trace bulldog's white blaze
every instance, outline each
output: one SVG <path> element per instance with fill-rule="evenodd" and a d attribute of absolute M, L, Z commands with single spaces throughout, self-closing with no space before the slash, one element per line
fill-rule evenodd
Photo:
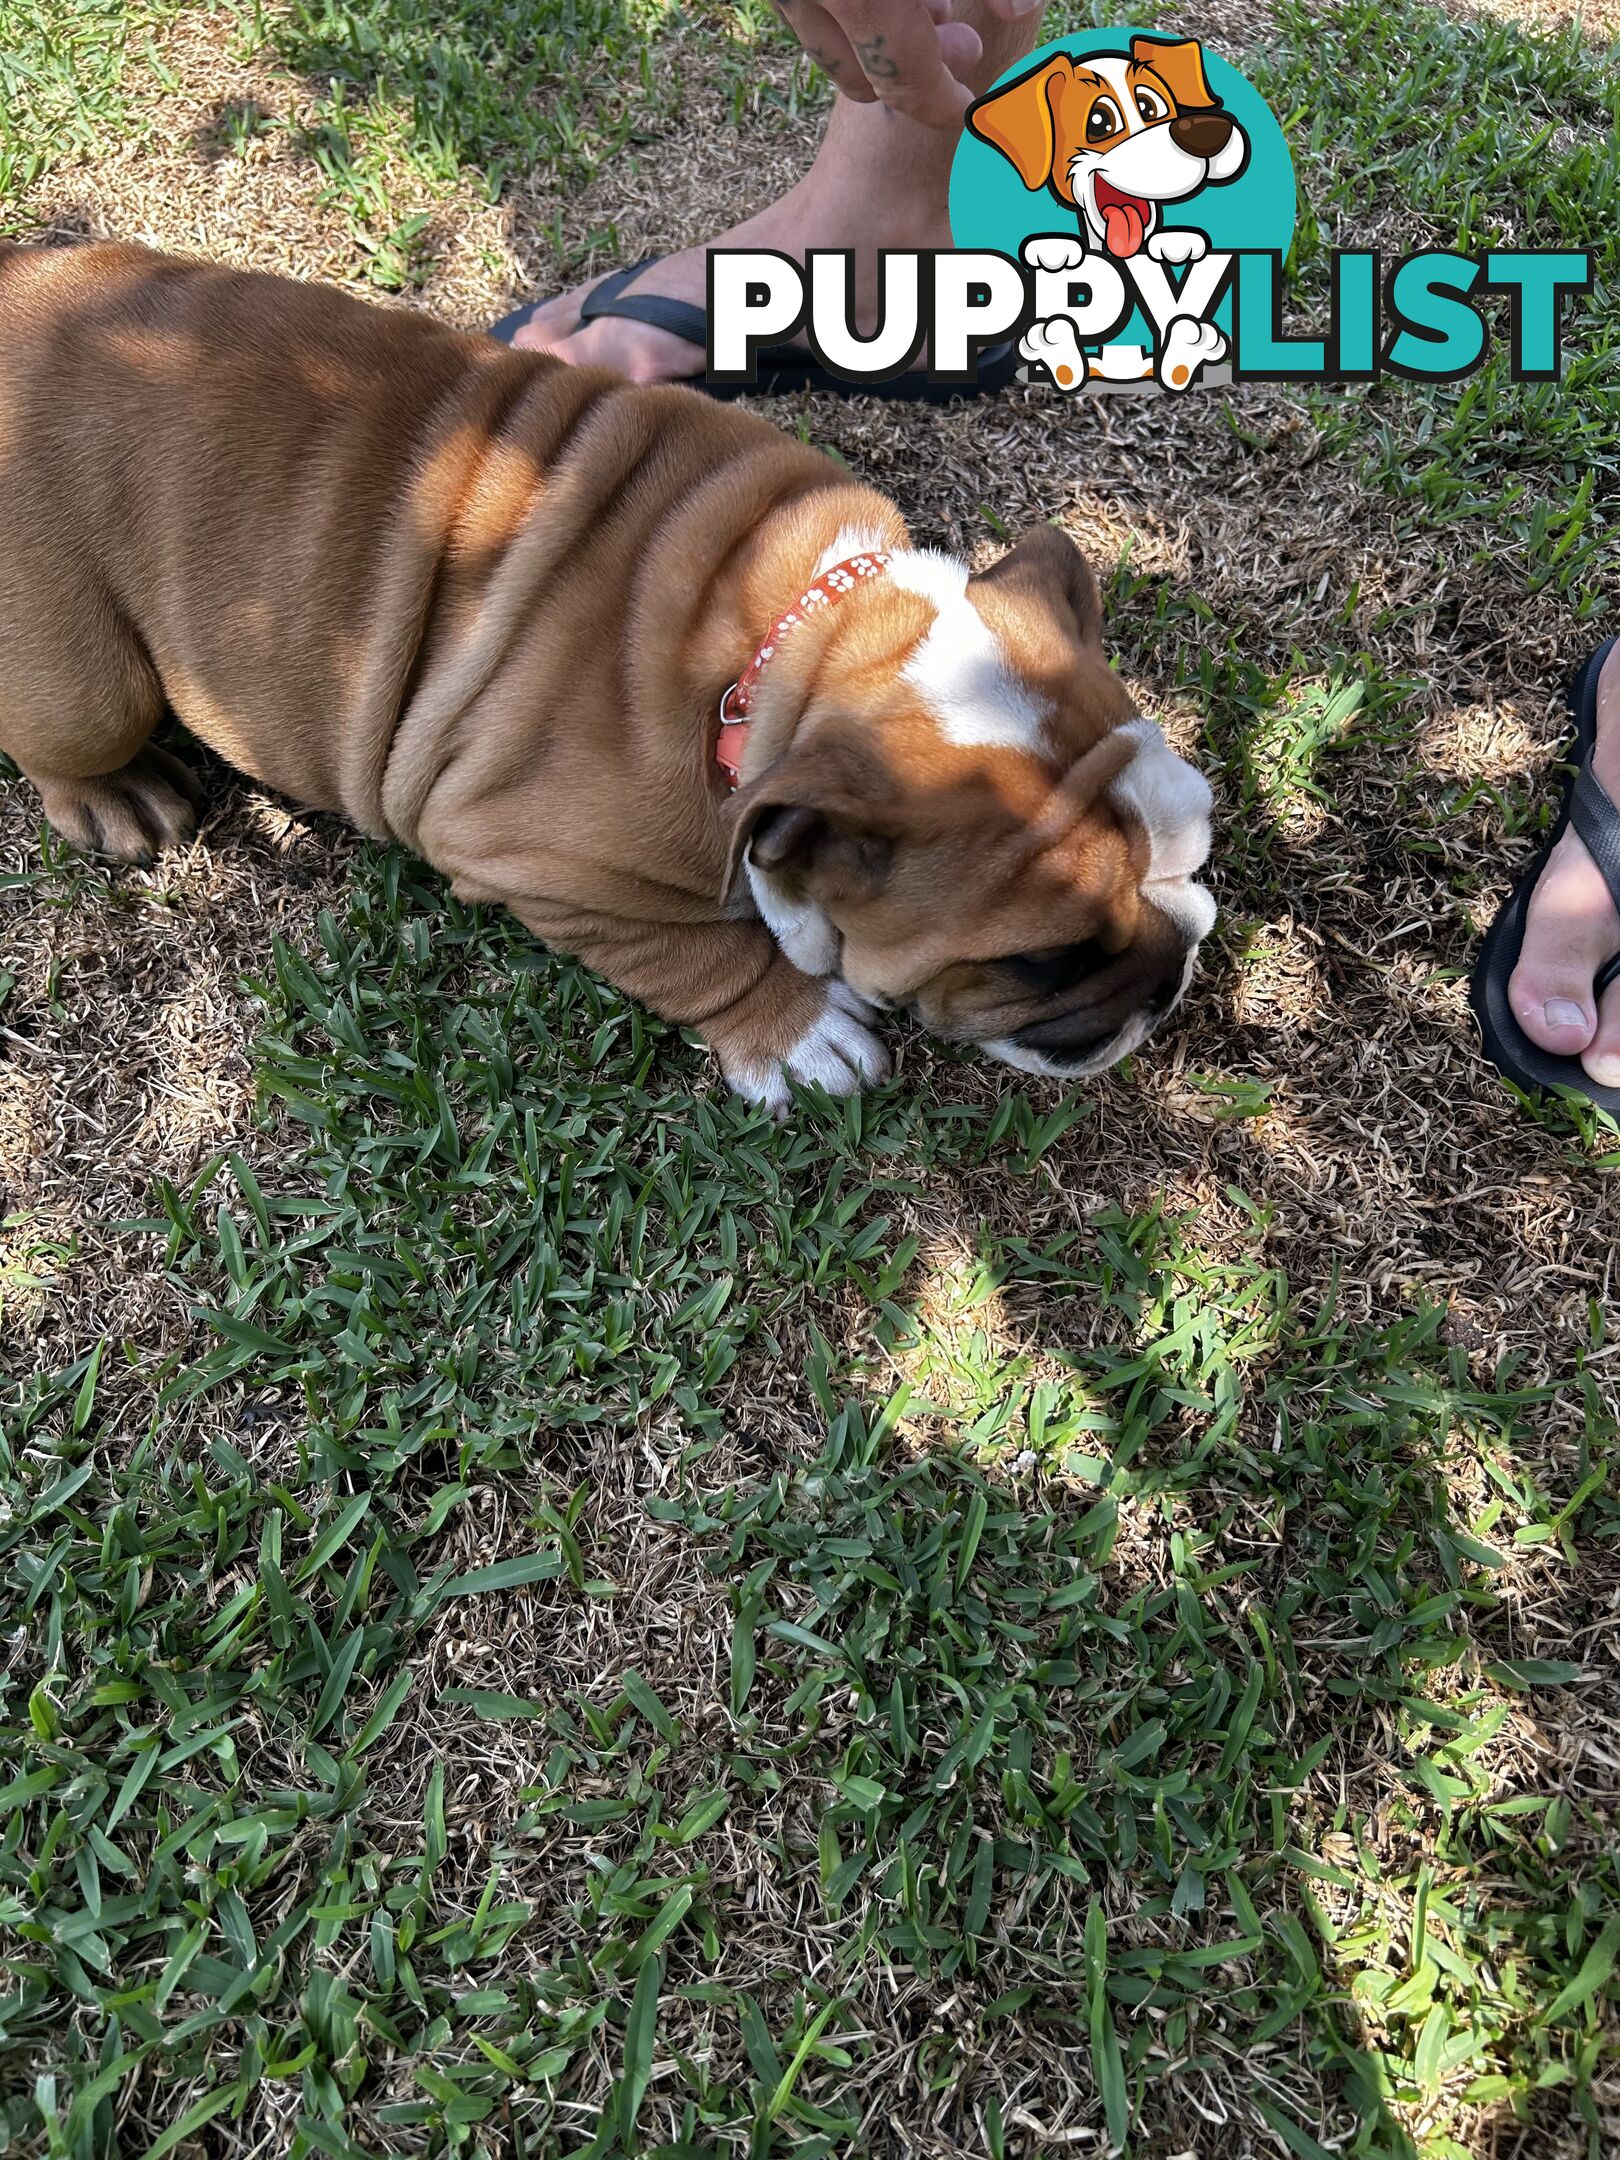
<path fill-rule="evenodd" d="M 867 1024 L 871 1009 L 841 981 L 827 984 L 826 1004 L 817 1019 L 780 1062 L 733 1074 L 732 1085 L 746 1098 L 765 1104 L 780 1117 L 790 1108 L 789 1080 L 805 1085 L 820 1084 L 833 1096 L 847 1096 L 886 1079 L 892 1066 L 888 1050 Z"/>
<path fill-rule="evenodd" d="M 888 573 L 891 582 L 928 600 L 942 613 L 963 601 L 969 573 L 968 565 L 936 549 L 903 549 L 895 552 L 890 561 Z"/>
<path fill-rule="evenodd" d="M 747 878 L 760 915 L 788 959 L 807 974 L 820 977 L 835 973 L 840 955 L 840 935 L 822 907 L 811 899 L 795 899 L 783 892 L 770 875 L 747 860 Z"/>
<path fill-rule="evenodd" d="M 1161 880 L 1144 887 L 1144 897 L 1171 917 L 1193 942 L 1194 950 L 1189 953 L 1188 966 L 1181 985 L 1184 992 L 1196 957 L 1196 947 L 1213 929 L 1218 911 L 1213 897 L 1205 886 L 1190 878 Z"/>
<path fill-rule="evenodd" d="M 1140 819 L 1148 836 L 1151 857 L 1143 885 L 1187 881 L 1210 855 L 1212 794 L 1205 776 L 1171 750 L 1156 722 L 1139 716 L 1120 731 L 1138 745 L 1135 754 L 1111 783 L 1109 793 L 1116 806 Z"/>
<path fill-rule="evenodd" d="M 1141 821 L 1149 839 L 1150 861 L 1142 886 L 1143 897 L 1171 918 L 1191 943 L 1177 1001 L 1193 975 L 1199 945 L 1213 927 L 1218 912 L 1212 894 L 1193 877 L 1209 856 L 1212 839 L 1210 817 L 1212 797 L 1206 777 L 1170 749 L 1156 723 L 1140 716 L 1123 730 L 1139 744 L 1135 755 L 1111 784 L 1109 792 L 1114 804 Z"/>
<path fill-rule="evenodd" d="M 923 695 L 945 740 L 960 747 L 999 747 L 1041 754 L 1046 747 L 1044 706 L 1031 695 L 967 593 L 968 566 L 935 550 L 909 550 L 896 553 L 889 566 L 890 581 L 928 600 L 935 608 L 935 621 L 900 676 Z"/>
<path fill-rule="evenodd" d="M 1217 913 L 1213 897 L 1192 876 L 1209 855 L 1211 792 L 1202 774 L 1171 750 L 1156 723 L 1139 716 L 1120 732 L 1136 745 L 1135 754 L 1111 784 L 1108 792 L 1116 807 L 1142 822 L 1149 840 L 1150 860 L 1142 885 L 1142 897 L 1171 918 L 1189 941 L 1187 953 L 1171 1009 L 1185 992 L 1196 965 L 1199 944 L 1213 926 Z M 1057 1063 L 1009 1038 L 987 1042 L 983 1047 L 992 1055 L 1024 1072 L 1071 1080 L 1100 1073 L 1138 1049 L 1152 1031 L 1158 1016 L 1146 1010 L 1129 1018 L 1112 1038 L 1080 1064 Z"/>

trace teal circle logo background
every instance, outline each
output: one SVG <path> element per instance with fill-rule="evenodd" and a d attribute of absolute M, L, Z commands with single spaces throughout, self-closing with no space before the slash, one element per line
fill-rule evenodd
<path fill-rule="evenodd" d="M 1161 222 L 1164 227 L 1195 226 L 1208 236 L 1212 252 L 1288 251 L 1296 220 L 1296 187 L 1292 159 L 1281 128 L 1259 92 L 1221 55 L 1203 46 L 1203 62 L 1210 87 L 1246 133 L 1250 147 L 1247 166 L 1235 181 L 1208 185 L 1190 198 L 1163 206 Z M 1017 258 L 1025 240 L 1037 234 L 1078 232 L 1078 214 L 1045 188 L 1026 190 L 1014 166 L 999 151 L 964 128 L 953 162 L 949 193 L 949 220 L 955 248 L 995 250 Z M 1076 33 L 1045 43 L 997 78 L 992 91 L 1020 78 L 1053 57 L 1129 52 L 1132 37 L 1163 35 L 1132 25 Z M 1113 342 L 1149 344 L 1150 328 L 1139 310 Z M 1229 293 L 1213 318 L 1229 334 L 1231 302 Z"/>

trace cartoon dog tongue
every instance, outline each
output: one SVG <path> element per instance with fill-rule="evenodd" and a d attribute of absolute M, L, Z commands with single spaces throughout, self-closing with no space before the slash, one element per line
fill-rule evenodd
<path fill-rule="evenodd" d="M 1099 204 L 1104 222 L 1107 250 L 1116 257 L 1125 258 L 1134 254 L 1141 246 L 1146 228 L 1145 207 L 1135 199 L 1118 197 Z"/>

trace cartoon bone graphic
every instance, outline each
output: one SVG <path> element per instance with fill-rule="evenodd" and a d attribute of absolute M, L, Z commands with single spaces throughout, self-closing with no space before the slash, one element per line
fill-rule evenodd
<path fill-rule="evenodd" d="M 1157 380 L 1163 388 L 1179 393 L 1194 384 L 1205 367 L 1220 361 L 1227 349 L 1227 339 L 1216 326 L 1189 314 L 1174 315 L 1164 327 L 1156 360 L 1139 344 L 1110 344 L 1089 355 L 1082 347 L 1072 318 L 1062 313 L 1036 320 L 1020 339 L 1020 354 L 1025 360 L 1044 368 L 1059 390 L 1071 395 L 1092 381 L 1119 383 Z M 1046 234 L 1025 242 L 1022 258 L 1039 272 L 1058 273 L 1083 267 L 1088 253 L 1081 240 Z M 1155 262 L 1189 264 L 1201 260 L 1209 248 L 1206 236 L 1190 228 L 1173 228 L 1151 236 L 1145 251 Z"/>

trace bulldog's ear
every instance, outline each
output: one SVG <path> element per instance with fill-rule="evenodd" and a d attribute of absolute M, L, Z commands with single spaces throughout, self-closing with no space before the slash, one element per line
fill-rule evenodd
<path fill-rule="evenodd" d="M 1133 63 L 1152 69 L 1170 90 L 1180 112 L 1219 108 L 1220 102 L 1211 89 L 1205 74 L 1200 43 L 1196 40 L 1165 40 L 1152 37 L 1132 37 L 1130 50 Z"/>
<path fill-rule="evenodd" d="M 786 754 L 737 796 L 722 899 L 730 895 L 746 857 L 757 872 L 793 882 L 824 900 L 870 896 L 888 876 L 893 844 L 884 824 L 883 805 L 890 794 L 886 776 L 871 758 L 853 757 L 845 747 L 813 741 Z"/>
<path fill-rule="evenodd" d="M 1099 590 L 1090 566 L 1077 546 L 1056 526 L 1043 523 L 1026 534 L 997 563 L 975 577 L 973 583 L 992 582 L 1010 593 L 1023 592 L 1043 602 L 1062 624 L 1070 624 L 1077 643 L 1102 647 L 1102 608 Z"/>
<path fill-rule="evenodd" d="M 1056 132 L 1052 94 L 1057 82 L 1073 73 L 1072 61 L 1061 55 L 1001 89 L 984 96 L 969 108 L 965 120 L 968 129 L 1011 161 L 1027 189 L 1043 188 L 1052 176 L 1056 154 Z"/>

